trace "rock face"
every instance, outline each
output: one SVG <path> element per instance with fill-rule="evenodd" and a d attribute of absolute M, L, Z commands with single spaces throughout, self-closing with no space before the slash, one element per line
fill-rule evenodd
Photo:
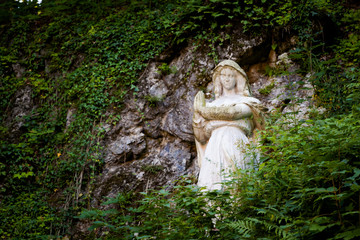
<path fill-rule="evenodd" d="M 29 115 L 34 108 L 34 103 L 32 97 L 32 88 L 28 85 L 18 91 L 15 95 L 14 102 L 14 106 L 11 110 L 11 112 L 6 122 L 7 122 L 7 126 L 11 129 L 11 136 L 15 142 L 20 133 L 21 129 L 24 125 L 26 120 L 25 119 L 26 116 Z"/>
<path fill-rule="evenodd" d="M 292 114 L 293 119 L 306 119 L 308 113 L 313 106 L 312 98 L 314 94 L 313 88 L 309 81 L 310 75 L 309 73 L 305 78 L 295 73 L 298 68 L 288 57 L 287 53 L 278 56 L 278 60 L 276 63 L 276 68 L 285 70 L 289 73 L 287 74 L 269 77 L 262 75 L 260 75 L 256 82 L 252 83 L 252 87 L 253 95 L 261 100 L 270 111 L 277 110 L 284 114 Z"/>
<path fill-rule="evenodd" d="M 198 172 L 196 164 L 196 150 L 192 127 L 193 103 L 194 96 L 199 90 L 210 89 L 212 70 L 215 66 L 215 62 L 208 54 L 208 50 L 200 51 L 191 46 L 183 49 L 167 62 L 154 61 L 149 64 L 138 84 L 139 91 L 137 95 L 127 97 L 125 104 L 125 109 L 120 113 L 122 117 L 118 124 L 108 131 L 104 141 L 105 151 L 105 165 L 94 192 L 94 204 L 106 197 L 113 197 L 120 192 L 125 192 L 130 190 L 143 191 L 147 189 L 165 185 L 171 186 L 175 180 L 182 176 L 189 174 L 196 176 Z M 237 62 L 250 62 L 246 66 L 261 60 L 261 56 L 268 56 L 269 42 L 267 37 L 250 39 L 244 37 L 222 48 L 218 47 L 217 52 L 220 59 L 231 59 Z M 170 73 L 164 74 L 158 69 L 165 64 L 171 69 Z M 209 90 L 206 94 L 210 99 L 214 93 Z M 166 56 L 160 56 L 159 59 L 170 59 Z"/>
<path fill-rule="evenodd" d="M 119 192 L 141 191 L 166 185 L 171 186 L 174 181 L 185 175 L 192 175 L 196 178 L 199 170 L 196 164 L 196 150 L 192 126 L 193 104 L 194 96 L 199 90 L 203 90 L 207 99 L 215 98 L 212 90 L 211 75 L 216 63 L 212 56 L 217 55 L 219 61 L 227 59 L 233 60 L 242 66 L 250 78 L 251 88 L 255 97 L 261 100 L 270 110 L 279 109 L 284 113 L 295 112 L 298 117 L 304 117 L 312 101 L 297 101 L 313 95 L 311 85 L 303 78 L 295 74 L 269 77 L 264 75 L 264 69 L 269 65 L 290 70 L 296 68 L 285 55 L 277 56 L 271 49 L 272 36 L 264 34 L 260 37 L 252 38 L 241 35 L 241 30 L 233 30 L 234 38 L 217 47 L 210 57 L 209 52 L 214 50 L 202 46 L 195 48 L 192 43 L 182 49 L 173 49 L 150 62 L 138 82 L 138 92 L 134 95 L 129 94 L 125 100 L 124 107 L 120 114 L 121 118 L 115 126 L 108 124 L 103 125 L 106 135 L 102 141 L 105 164 L 101 173 L 97 178 L 93 194 L 93 206 L 98 207 L 105 197 L 115 197 Z M 16 93 L 14 107 L 8 117 L 8 125 L 15 140 L 25 122 L 25 117 L 36 107 L 32 99 L 32 89 L 28 85 Z M 66 127 L 72 120 L 77 109 L 69 109 L 66 118 Z M 17 76 L 21 77 L 23 70 L 20 66 L 14 64 Z M 279 49 L 289 49 L 288 43 L 279 43 Z M 163 66 L 167 66 L 171 71 L 162 71 Z"/>
<path fill-rule="evenodd" d="M 203 90 L 208 99 L 213 98 L 211 75 L 216 63 L 208 54 L 208 50 L 199 51 L 192 46 L 188 46 L 172 56 L 160 56 L 158 61 L 151 62 L 143 73 L 138 85 L 139 90 L 136 95 L 129 95 L 125 102 L 125 107 L 120 114 L 121 118 L 116 126 L 105 126 L 107 136 L 103 139 L 105 164 L 102 173 L 98 178 L 93 194 L 93 205 L 98 207 L 100 202 L 106 197 L 115 197 L 119 192 L 141 191 L 166 185 L 171 186 L 173 182 L 182 176 L 190 174 L 196 177 L 199 171 L 196 165 L 196 150 L 192 128 L 193 102 L 194 96 L 199 90 Z M 240 64 L 249 75 L 256 76 L 251 82 L 251 86 L 254 96 L 259 99 L 271 110 L 276 109 L 286 112 L 294 110 L 294 106 L 304 115 L 309 106 L 308 102 L 296 106 L 295 100 L 313 96 L 310 84 L 310 90 L 305 88 L 304 79 L 295 74 L 277 77 L 267 77 L 263 75 L 263 69 L 254 70 L 254 65 L 263 66 L 273 63 L 277 59 L 274 53 L 270 54 L 271 44 L 270 37 L 264 36 L 260 38 L 251 39 L 241 36 L 237 40 L 216 49 L 219 60 L 230 59 Z M 288 69 L 297 67 L 282 56 L 276 65 Z M 166 64 L 171 71 L 163 74 L 158 67 Z"/>

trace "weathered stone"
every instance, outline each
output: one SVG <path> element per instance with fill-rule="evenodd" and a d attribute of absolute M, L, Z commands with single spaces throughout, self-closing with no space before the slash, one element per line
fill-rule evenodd
<path fill-rule="evenodd" d="M 134 127 L 128 130 L 131 134 L 124 136 L 119 135 L 117 139 L 111 143 L 108 147 L 108 152 L 105 158 L 105 162 L 116 161 L 120 163 L 126 161 L 130 159 L 131 161 L 135 157 L 142 153 L 146 148 L 146 143 L 144 137 L 145 136 L 142 132 L 143 128 L 141 127 Z"/>
<path fill-rule="evenodd" d="M 17 138 L 17 134 L 18 134 L 22 126 L 24 125 L 25 121 L 24 117 L 30 114 L 33 109 L 34 109 L 34 105 L 32 97 L 32 88 L 28 85 L 16 92 L 14 106 L 9 117 L 7 121 L 7 126 L 11 128 L 12 136 L 13 138 Z"/>
<path fill-rule="evenodd" d="M 261 74 L 257 82 L 252 84 L 252 88 L 254 96 L 260 99 L 270 111 L 277 109 L 284 113 L 293 113 L 294 119 L 305 119 L 313 104 L 312 98 L 315 91 L 309 81 L 310 76 L 303 77 L 295 73 L 298 68 L 298 66 L 290 61 L 286 52 L 278 57 L 278 61 L 276 63 L 277 67 L 280 67 L 291 74 L 280 76 L 267 77 Z"/>
<path fill-rule="evenodd" d="M 209 49 L 205 51 L 199 51 L 190 43 L 188 47 L 183 48 L 175 54 L 171 51 L 171 55 L 157 58 L 160 62 L 155 61 L 148 64 L 139 81 L 138 86 L 139 90 L 137 95 L 126 97 L 124 110 L 120 114 L 121 118 L 119 122 L 107 132 L 106 138 L 103 143 L 105 147 L 105 157 L 106 163 L 94 194 L 97 200 L 92 203 L 97 205 L 99 200 L 105 196 L 115 196 L 119 192 L 133 190 L 140 191 L 164 185 L 170 185 L 182 175 L 191 174 L 197 175 L 198 171 L 196 164 L 196 151 L 192 126 L 193 100 L 197 90 L 207 88 L 205 95 L 208 100 L 214 97 L 211 85 L 211 75 L 216 63 L 208 54 Z M 253 39 L 242 35 L 241 31 L 236 30 L 239 37 L 235 41 L 216 49 L 220 59 L 232 59 L 239 63 L 245 61 L 247 66 L 262 61 L 268 57 L 270 47 L 267 35 Z M 158 66 L 162 65 L 165 60 L 170 69 L 177 70 L 168 74 L 160 74 Z"/>
<path fill-rule="evenodd" d="M 176 163 L 171 166 L 170 170 L 176 173 L 183 173 L 187 170 L 186 167 L 188 165 L 191 160 L 191 154 L 190 150 L 188 146 L 177 139 L 174 140 L 176 141 L 171 142 L 167 142 L 165 146 L 163 146 L 159 153 L 159 159 L 162 159 L 166 161 L 172 162 Z"/>
<path fill-rule="evenodd" d="M 12 64 L 13 71 L 15 72 L 17 78 L 21 78 L 23 75 L 25 71 L 25 68 L 23 67 L 18 63 L 14 64 Z"/>
<path fill-rule="evenodd" d="M 149 95 L 150 97 L 154 97 L 160 99 L 162 99 L 167 95 L 168 91 L 168 90 L 164 82 L 160 81 L 154 84 L 154 85 L 150 87 L 149 91 Z"/>
<path fill-rule="evenodd" d="M 160 118 L 156 118 L 153 120 L 149 120 L 145 122 L 144 131 L 145 134 L 149 137 L 155 139 L 160 137 L 161 136 L 162 136 L 160 129 L 161 125 L 161 120 Z"/>
<path fill-rule="evenodd" d="M 72 121 L 73 123 L 74 118 L 74 114 L 76 111 L 76 109 L 74 108 L 70 108 L 69 110 L 68 108 L 66 119 L 66 130 L 70 125 Z"/>
<path fill-rule="evenodd" d="M 182 175 L 191 174 L 197 176 L 199 170 L 196 164 L 196 151 L 192 127 L 193 101 L 196 91 L 204 90 L 208 102 L 215 97 L 212 88 L 211 77 L 215 62 L 206 52 L 195 51 L 193 45 L 180 50 L 179 54 L 160 58 L 166 59 L 170 68 L 176 68 L 176 73 L 160 74 L 158 68 L 163 62 L 151 62 L 143 73 L 138 84 L 139 92 L 135 95 L 128 95 L 124 103 L 125 107 L 120 114 L 121 118 L 115 126 L 108 126 L 106 138 L 103 142 L 106 163 L 103 168 L 102 175 L 98 177 L 93 204 L 97 206 L 102 198 L 116 196 L 117 193 L 131 190 L 140 191 L 165 185 L 170 185 Z M 288 76 L 272 77 L 264 76 L 264 70 L 268 60 L 271 47 L 267 36 L 254 39 L 242 38 L 218 49 L 219 59 L 229 58 L 248 67 L 259 63 L 263 64 L 261 68 L 255 68 L 256 76 L 253 81 L 251 88 L 255 97 L 261 100 L 270 110 L 277 108 L 286 111 L 291 108 L 286 104 L 292 98 L 301 98 L 312 94 L 301 89 L 301 83 L 304 79 L 300 75 L 293 74 Z M 282 62 L 281 54 L 278 58 L 278 67 L 285 67 L 289 70 L 295 70 L 297 66 Z M 261 94 L 259 90 L 268 87 L 268 94 Z M 150 102 L 149 97 L 158 97 L 160 101 Z M 274 55 L 270 61 L 274 62 Z"/>
<path fill-rule="evenodd" d="M 192 113 L 192 104 L 189 102 L 184 101 L 180 101 L 179 104 L 169 111 L 164 120 L 162 126 L 162 130 L 163 130 L 173 135 L 178 137 L 182 140 L 187 141 L 192 141 L 194 140 L 193 133 L 191 125 Z"/>
<path fill-rule="evenodd" d="M 101 176 L 98 180 L 95 188 L 94 195 L 95 198 L 93 202 L 95 205 L 105 197 L 114 197 L 119 193 L 131 190 L 140 191 L 145 191 L 146 189 L 155 188 L 166 185 L 172 185 L 174 180 L 182 176 L 191 172 L 189 169 L 193 162 L 195 156 L 192 154 L 194 151 L 194 145 L 183 141 L 173 136 L 167 135 L 162 140 L 155 140 L 148 137 L 148 146 L 146 149 L 147 154 L 142 159 L 123 163 L 119 162 L 109 161 L 106 163 Z M 116 152 L 123 152 L 123 148 L 119 148 Z"/>

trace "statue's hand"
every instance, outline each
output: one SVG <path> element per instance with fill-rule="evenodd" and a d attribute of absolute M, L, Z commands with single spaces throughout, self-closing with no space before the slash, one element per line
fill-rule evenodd
<path fill-rule="evenodd" d="M 194 99 L 194 111 L 197 112 L 201 112 L 201 108 L 204 107 L 205 107 L 206 103 L 205 102 L 205 96 L 203 92 L 201 91 L 199 91 L 196 95 Z"/>

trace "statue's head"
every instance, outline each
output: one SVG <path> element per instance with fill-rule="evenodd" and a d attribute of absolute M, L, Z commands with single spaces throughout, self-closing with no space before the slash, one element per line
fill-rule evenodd
<path fill-rule="evenodd" d="M 235 89 L 236 94 L 246 96 L 251 96 L 251 94 L 248 82 L 248 78 L 244 70 L 235 62 L 231 60 L 224 60 L 217 65 L 214 70 L 213 77 L 214 90 L 215 94 L 215 98 L 218 98 L 222 96 L 224 92 L 223 88 L 229 86 L 224 86 L 221 82 L 220 78 L 222 74 L 229 74 L 230 71 L 234 77 L 235 83 L 234 82 L 233 86 Z"/>

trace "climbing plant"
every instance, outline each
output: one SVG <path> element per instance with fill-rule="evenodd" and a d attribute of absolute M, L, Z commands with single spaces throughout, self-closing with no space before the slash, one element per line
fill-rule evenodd
<path fill-rule="evenodd" d="M 43 0 L 41 4 L 36 1 L 14 1 L 0 2 L 0 122 L 0 239 L 52 238 L 65 237 L 79 218 L 93 221 L 89 238 L 93 239 L 101 233 L 104 238 L 118 238 L 211 239 L 268 238 L 300 239 L 319 238 L 348 239 L 359 236 L 359 186 L 358 146 L 359 108 L 359 10 L 347 5 L 349 1 L 306 0 L 297 2 L 285 0 L 207 1 L 192 0 L 128 1 Z M 192 44 L 199 50 L 205 51 L 217 62 L 217 47 L 235 39 L 231 34 L 234 24 L 240 24 L 244 34 L 260 35 L 268 31 L 282 31 L 298 37 L 298 45 L 292 55 L 293 60 L 301 64 L 300 74 L 311 72 L 311 80 L 316 89 L 314 97 L 318 106 L 326 107 L 325 115 L 314 114 L 310 120 L 290 125 L 275 118 L 264 132 L 263 157 L 259 171 L 239 172 L 234 181 L 227 183 L 229 192 L 210 192 L 205 194 L 188 182 L 182 182 L 171 191 L 165 189 L 120 195 L 104 204 L 113 204 L 117 210 L 103 211 L 90 208 L 94 180 L 101 170 L 103 163 L 101 140 L 105 133 L 104 124 L 112 124 L 119 120 L 124 96 L 138 92 L 137 81 L 149 62 L 167 49 Z M 323 43 L 320 20 L 323 16 L 336 23 L 340 34 L 331 45 Z M 22 90 L 31 98 L 31 109 L 14 119 Z M 161 74 L 169 74 L 173 71 L 165 64 L 160 67 Z M 158 101 L 148 97 L 148 101 L 154 105 Z"/>

